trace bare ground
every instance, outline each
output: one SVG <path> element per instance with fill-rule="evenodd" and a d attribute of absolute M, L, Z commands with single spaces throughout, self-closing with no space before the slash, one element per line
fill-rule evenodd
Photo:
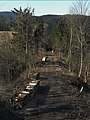
<path fill-rule="evenodd" d="M 24 107 L 20 110 L 16 110 L 15 112 L 21 116 L 26 120 L 90 120 L 90 88 L 88 91 L 84 90 L 81 95 L 78 95 L 79 91 L 78 87 L 72 86 L 68 83 L 69 79 L 66 75 L 64 75 L 59 71 L 60 74 L 57 75 L 57 69 L 58 69 L 61 67 L 57 65 L 47 64 L 40 68 L 38 68 L 38 70 L 40 73 L 40 78 L 41 84 L 39 89 L 37 92 L 37 93 L 32 100 L 28 99 L 25 103 Z M 66 68 L 65 68 L 62 66 L 61 66 L 64 72 L 66 72 Z"/>

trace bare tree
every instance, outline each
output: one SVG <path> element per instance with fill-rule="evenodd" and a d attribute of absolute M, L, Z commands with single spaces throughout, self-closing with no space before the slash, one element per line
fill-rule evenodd
<path fill-rule="evenodd" d="M 72 15 L 70 15 L 67 20 L 68 22 L 68 23 L 70 30 L 70 37 L 69 44 L 68 55 L 67 59 L 68 65 L 68 69 L 71 73 L 71 64 L 72 52 L 72 47 L 73 35 L 73 28 Z"/>
<path fill-rule="evenodd" d="M 73 24 L 74 22 L 74 35 L 76 38 L 78 42 L 78 46 L 80 51 L 80 66 L 78 76 L 79 78 L 82 74 L 83 65 L 84 55 L 84 49 L 86 42 L 86 36 L 85 38 L 86 32 L 86 24 L 88 19 L 89 7 L 89 1 L 88 0 L 84 1 L 86 0 L 81 0 L 74 2 L 70 10 L 71 14 L 74 15 Z"/>

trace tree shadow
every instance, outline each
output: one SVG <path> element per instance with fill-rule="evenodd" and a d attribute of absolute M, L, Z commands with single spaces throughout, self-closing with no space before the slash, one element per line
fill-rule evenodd
<path fill-rule="evenodd" d="M 88 86 L 84 88 L 84 90 L 86 93 L 90 93 L 90 85 L 86 85 Z"/>
<path fill-rule="evenodd" d="M 48 95 L 46 94 L 49 92 L 50 86 L 48 85 L 44 85 L 46 86 L 40 86 L 38 90 L 38 94 Z"/>
<path fill-rule="evenodd" d="M 49 91 L 50 90 L 50 86 L 46 85 L 44 86 L 40 86 L 37 92 L 36 99 L 38 100 L 36 101 L 37 103 L 37 107 L 43 105 L 44 105 L 45 102 Z M 37 99 L 37 98 L 38 98 L 39 99 Z"/>
<path fill-rule="evenodd" d="M 69 112 L 73 110 L 73 106 L 70 104 L 64 104 L 66 105 L 55 106 L 51 106 L 47 107 L 47 106 L 42 109 L 41 109 L 38 111 L 32 113 L 31 116 L 35 116 L 44 114 L 48 113 L 59 112 L 66 113 L 68 111 Z"/>
<path fill-rule="evenodd" d="M 36 92 L 37 93 L 33 96 L 32 100 L 29 96 L 24 102 L 24 106 L 27 107 L 25 106 L 32 108 L 34 108 L 44 105 L 49 91 L 50 87 L 47 85 L 45 86 L 39 86 L 39 87 Z"/>
<path fill-rule="evenodd" d="M 68 65 L 60 61 L 60 62 L 57 63 L 60 65 L 60 66 L 65 68 L 68 69 Z"/>
<path fill-rule="evenodd" d="M 41 80 L 47 80 L 49 78 L 45 76 L 39 76 L 40 77 L 37 79 Z"/>

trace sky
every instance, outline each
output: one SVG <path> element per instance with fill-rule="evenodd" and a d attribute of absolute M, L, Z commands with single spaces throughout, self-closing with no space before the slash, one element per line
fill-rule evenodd
<path fill-rule="evenodd" d="M 60 15 L 68 14 L 69 12 L 70 7 L 72 6 L 73 0 L 44 0 L 46 1 L 42 0 L 0 0 L 0 11 L 10 11 L 14 9 L 12 8 L 16 8 L 19 9 L 21 5 L 22 10 L 23 9 L 27 7 L 31 7 L 32 10 L 34 8 L 35 9 L 34 13 L 37 17 L 38 16 L 49 14 Z"/>

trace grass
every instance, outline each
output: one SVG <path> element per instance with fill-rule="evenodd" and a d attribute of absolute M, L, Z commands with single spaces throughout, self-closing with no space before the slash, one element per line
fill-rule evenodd
<path fill-rule="evenodd" d="M 13 38 L 13 36 L 12 31 L 0 31 L 0 41 L 4 41 L 2 40 L 6 41 Z"/>

